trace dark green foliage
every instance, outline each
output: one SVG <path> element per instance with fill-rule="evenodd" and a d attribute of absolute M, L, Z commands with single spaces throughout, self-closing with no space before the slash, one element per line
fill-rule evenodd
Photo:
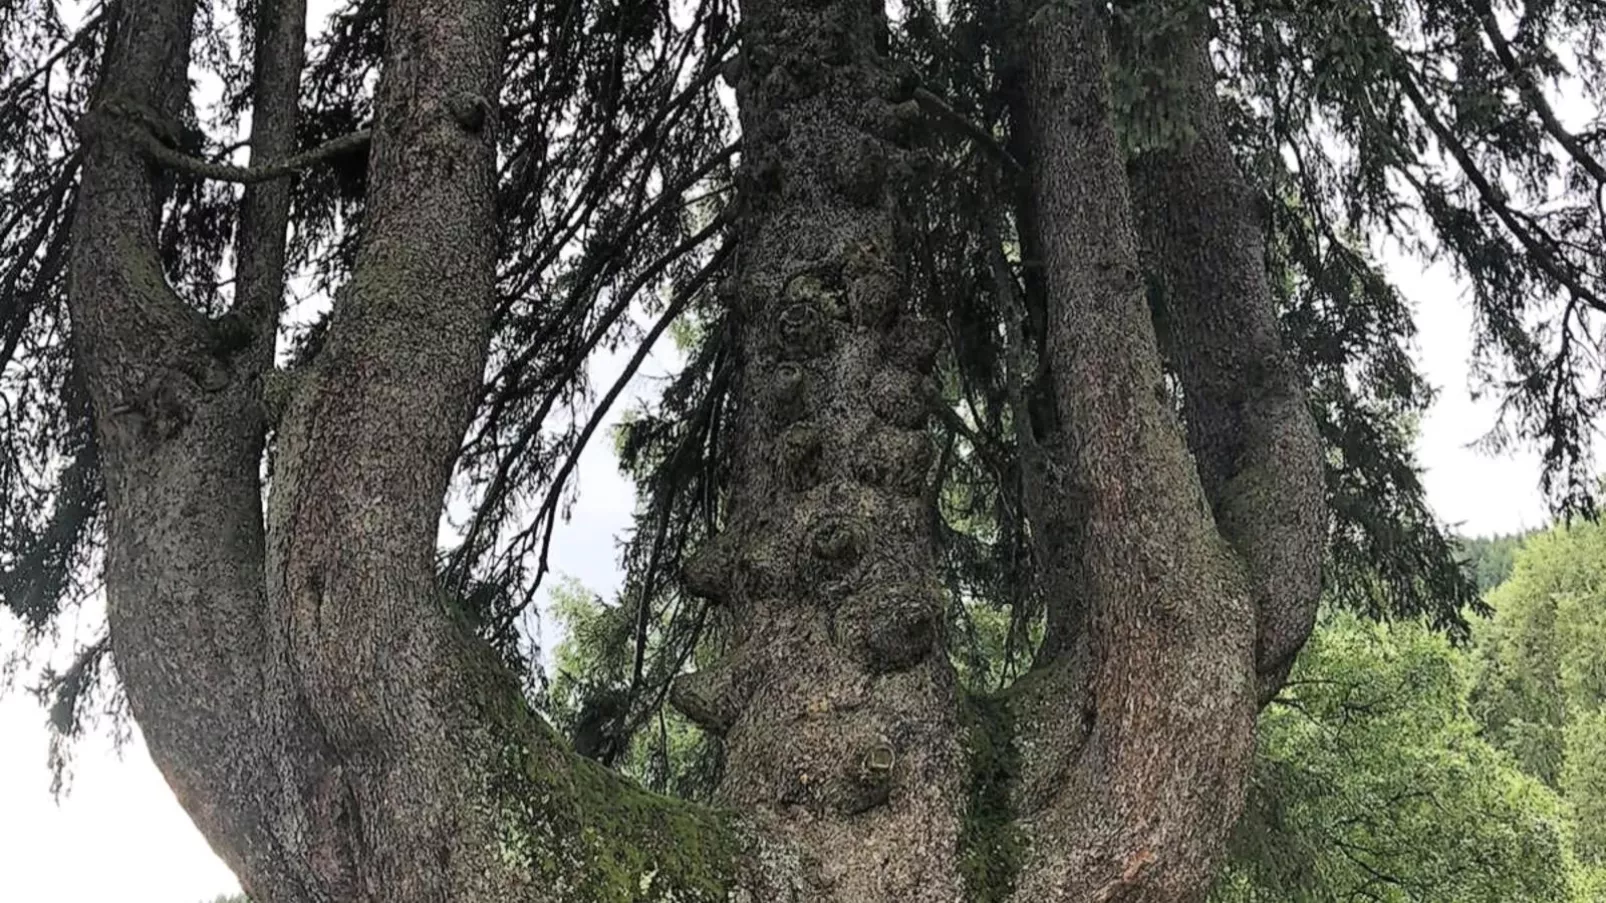
<path fill-rule="evenodd" d="M 1462 540 L 1459 544 L 1464 557 L 1470 565 L 1480 592 L 1487 593 L 1508 579 L 1513 571 L 1517 554 L 1523 544 L 1534 533 L 1512 534 Z"/>
<path fill-rule="evenodd" d="M 60 611 L 94 581 L 89 568 L 97 543 L 102 491 L 89 428 L 87 402 L 67 353 L 62 297 L 68 223 L 78 172 L 71 127 L 86 103 L 89 75 L 105 40 L 107 15 L 98 15 L 73 29 L 52 3 L 0 2 L 0 144 L 0 271 L 0 602 L 19 616 L 35 638 L 48 629 Z"/>

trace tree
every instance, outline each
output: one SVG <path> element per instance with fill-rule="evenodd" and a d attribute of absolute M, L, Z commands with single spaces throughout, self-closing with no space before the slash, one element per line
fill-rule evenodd
<path fill-rule="evenodd" d="M 1596 868 L 1606 863 L 1606 837 L 1601 830 L 1601 815 L 1606 809 L 1606 731 L 1606 683 L 1598 651 L 1606 638 L 1606 607 L 1600 594 L 1603 534 L 1599 524 L 1557 526 L 1526 541 L 1518 552 L 1511 578 L 1489 596 L 1496 616 L 1479 630 L 1474 710 L 1491 740 L 1512 755 L 1524 771 L 1558 790 L 1576 814 L 1579 858 Z"/>
<path fill-rule="evenodd" d="M 1573 829 L 1587 830 L 1587 822 L 1570 819 L 1561 799 L 1483 738 L 1466 702 L 1472 685 L 1467 655 L 1415 625 L 1366 625 L 1348 613 L 1325 616 L 1283 693 L 1262 717 L 1260 747 L 1246 815 L 1235 833 L 1231 859 L 1212 898 L 1221 901 L 1283 900 L 1494 901 L 1592 899 L 1573 895 Z"/>
<path fill-rule="evenodd" d="M 1482 592 L 1487 593 L 1502 584 L 1510 577 L 1515 565 L 1516 554 L 1531 533 L 1481 537 L 1464 540 L 1461 544 L 1467 559 L 1473 570 L 1478 587 Z"/>
<path fill-rule="evenodd" d="M 1593 71 L 1596 8 L 1562 3 L 1524 10 L 1516 35 L 1479 5 L 1385 8 L 1325 3 L 911 6 L 895 29 L 880 6 L 838 0 L 691 4 L 355 0 L 306 59 L 305 10 L 296 0 L 111 2 L 71 29 L 52 4 L 0 5 L 7 70 L 3 308 L 8 415 L 0 592 L 41 635 L 84 581 L 104 581 L 111 634 L 46 686 L 68 731 L 108 649 L 131 713 L 180 800 L 256 901 L 683 899 L 1197 901 L 1210 886 L 1244 802 L 1257 709 L 1279 691 L 1314 621 L 1325 559 L 1353 591 L 1340 603 L 1463 633 L 1473 587 L 1422 499 L 1402 425 L 1427 394 L 1404 353 L 1409 313 L 1353 241 L 1415 205 L 1444 250 L 1469 272 L 1491 351 L 1511 366 L 1511 434 L 1546 441 L 1558 502 L 1576 507 L 1593 402 L 1576 333 L 1598 301 L 1594 141 L 1560 122 L 1546 99 L 1558 44 Z M 667 699 L 719 743 L 714 806 L 650 793 L 570 746 L 535 709 L 517 620 L 548 570 L 545 549 L 581 453 L 624 381 L 584 412 L 586 355 L 636 338 L 626 380 L 665 331 L 693 316 L 685 370 L 619 440 L 644 497 L 617 638 L 617 743 L 587 750 L 609 760 Z M 1009 612 L 1002 660 L 957 672 L 949 657 L 978 604 Z M 278 354 L 290 270 L 334 292 L 333 305 Z M 214 123 L 200 121 L 186 76 L 196 66 L 224 86 Z M 1328 133 L 1358 153 L 1349 168 L 1301 163 Z M 250 166 L 225 163 L 227 130 L 249 109 Z M 731 80 L 739 112 L 739 166 L 713 86 Z M 650 329 L 631 336 L 630 305 L 650 288 Z M 242 17 L 252 62 L 234 59 L 226 24 Z M 1453 81 L 1418 45 L 1459 53 Z M 1563 205 L 1543 196 L 1564 172 Z"/>

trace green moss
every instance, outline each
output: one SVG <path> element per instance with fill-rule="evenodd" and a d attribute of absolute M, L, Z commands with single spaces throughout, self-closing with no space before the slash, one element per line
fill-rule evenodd
<path fill-rule="evenodd" d="M 995 903 L 1011 897 L 1024 854 L 1024 839 L 1016 821 L 1010 797 L 1019 777 L 1020 757 L 1015 734 L 1014 716 L 1007 695 L 973 698 L 967 708 L 969 772 L 969 796 L 960 839 L 960 866 L 968 900 L 978 903 Z"/>
<path fill-rule="evenodd" d="M 555 898 L 578 903 L 703 903 L 730 899 L 746 843 L 729 819 L 714 809 L 651 793 L 616 773 L 571 752 L 554 730 L 528 708 L 520 694 L 500 681 L 493 681 L 486 691 L 486 713 L 500 734 L 500 757 L 490 765 L 488 798 L 493 801 L 501 858 L 511 866 L 527 870 L 534 881 L 551 890 Z"/>

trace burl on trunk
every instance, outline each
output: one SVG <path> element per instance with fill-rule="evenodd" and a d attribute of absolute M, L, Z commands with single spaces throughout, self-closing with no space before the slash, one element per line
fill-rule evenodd
<path fill-rule="evenodd" d="M 927 422 L 942 331 L 909 303 L 903 195 L 922 172 L 909 148 L 924 123 L 912 76 L 885 58 L 885 11 L 853 0 L 744 0 L 737 91 L 743 137 L 734 274 L 721 291 L 738 326 L 737 422 L 726 525 L 687 569 L 687 584 L 728 608 L 736 635 L 727 660 L 676 685 L 673 700 L 726 744 L 727 770 L 713 809 L 655 796 L 571 752 L 529 708 L 514 680 L 441 598 L 433 566 L 437 525 L 459 446 L 479 397 L 496 273 L 495 149 L 503 28 L 498 0 L 390 0 L 359 255 L 320 352 L 281 392 L 271 353 L 282 304 L 288 196 L 284 181 L 265 177 L 246 190 L 233 330 L 190 309 L 164 281 L 154 226 L 161 199 L 160 157 L 129 136 L 176 121 L 183 110 L 195 0 L 121 3 L 94 107 L 83 126 L 85 160 L 73 234 L 70 302 L 77 362 L 90 390 L 109 509 L 106 578 L 116 663 L 152 755 L 203 832 L 260 903 L 387 901 L 821 900 L 849 903 L 980 900 L 1177 903 L 1201 898 L 1240 806 L 1258 702 L 1277 686 L 1312 623 L 1324 524 L 1317 439 L 1275 324 L 1244 189 L 1224 141 L 1202 37 L 1181 54 L 1194 140 L 1127 165 L 1111 125 L 1105 17 L 1089 2 L 1021 10 L 1030 161 L 1021 239 L 1040 252 L 1055 430 L 1038 436 L 1032 509 L 1050 607 L 1047 643 L 1032 673 L 996 698 L 968 698 L 944 655 L 944 594 L 937 576 Z M 259 0 L 253 166 L 289 155 L 306 20 L 300 0 Z M 1144 295 L 1144 265 L 1163 287 L 1168 328 L 1158 337 Z M 1183 385 L 1185 431 L 1163 381 L 1162 350 Z M 269 431 L 275 444 L 269 486 L 258 475 Z"/>

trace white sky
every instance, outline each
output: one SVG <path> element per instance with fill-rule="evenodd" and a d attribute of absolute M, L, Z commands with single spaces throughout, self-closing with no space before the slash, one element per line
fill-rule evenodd
<path fill-rule="evenodd" d="M 137 736 L 118 752 L 104 732 L 78 745 L 71 791 L 59 804 L 50 796 L 44 712 L 30 695 L 15 692 L 0 697 L 0 903 L 194 903 L 239 890 L 235 879 L 216 858 L 172 796 Z M 1387 269 L 1417 309 L 1419 363 L 1430 382 L 1442 392 L 1422 424 L 1418 452 L 1429 497 L 1439 516 L 1470 536 L 1542 526 L 1546 519 L 1537 488 L 1538 464 L 1534 454 L 1495 458 L 1469 448 L 1494 423 L 1493 403 L 1472 401 L 1467 390 L 1471 320 L 1462 288 L 1442 265 L 1424 269 L 1418 261 L 1384 253 Z M 633 504 L 632 487 L 617 474 L 610 442 L 597 441 L 582 460 L 578 476 L 583 494 L 570 522 L 561 526 L 552 546 L 553 567 L 608 597 L 619 584 L 616 538 L 628 525 Z M 597 385 L 607 385 L 624 361 L 616 356 L 598 363 L 593 371 Z M 17 629 L 9 614 L 0 614 L 0 651 L 16 642 Z M 634 388 L 650 394 L 649 376 L 638 376 Z M 330 0 L 312 0 L 314 15 L 328 8 Z M 643 370 L 660 374 L 664 368 L 650 364 Z"/>

